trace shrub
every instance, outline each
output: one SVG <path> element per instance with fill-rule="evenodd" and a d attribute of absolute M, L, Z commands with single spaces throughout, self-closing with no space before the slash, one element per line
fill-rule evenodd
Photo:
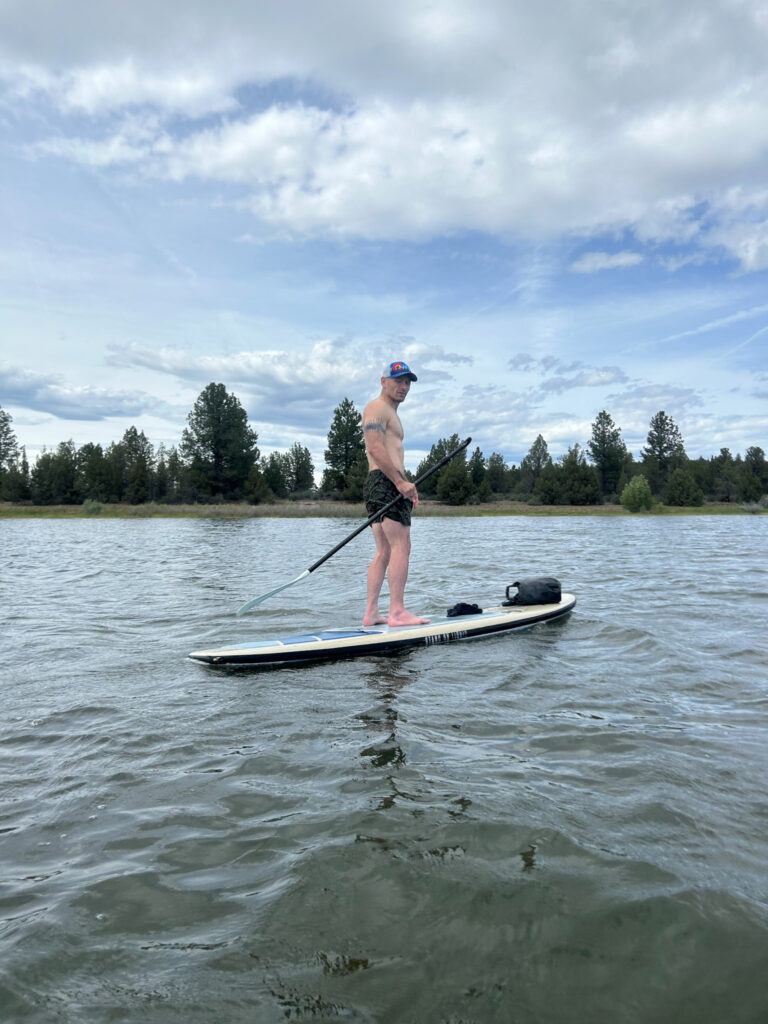
<path fill-rule="evenodd" d="M 703 502 L 703 494 L 690 473 L 684 469 L 678 468 L 673 471 L 670 478 L 667 495 L 667 504 L 680 507 L 693 506 L 701 506 Z"/>
<path fill-rule="evenodd" d="M 643 510 L 650 510 L 653 506 L 653 499 L 648 481 L 645 476 L 638 474 L 626 485 L 621 494 L 621 504 L 629 511 L 634 513 Z"/>

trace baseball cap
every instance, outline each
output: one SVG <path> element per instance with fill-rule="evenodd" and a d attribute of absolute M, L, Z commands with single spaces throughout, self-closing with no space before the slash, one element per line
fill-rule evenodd
<path fill-rule="evenodd" d="M 417 376 L 413 373 L 405 362 L 399 361 L 395 361 L 386 366 L 382 376 L 386 378 L 396 378 L 406 376 L 413 382 L 417 381 Z"/>

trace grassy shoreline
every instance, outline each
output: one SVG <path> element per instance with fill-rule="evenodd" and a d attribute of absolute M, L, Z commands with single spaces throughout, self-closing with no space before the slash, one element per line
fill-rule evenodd
<path fill-rule="evenodd" d="M 245 503 L 232 503 L 209 505 L 167 505 L 148 503 L 142 505 L 110 504 L 63 505 L 41 506 L 0 503 L 0 519 L 32 518 L 37 519 L 62 518 L 239 518 L 364 518 L 365 512 L 361 503 L 314 500 L 278 502 L 256 506 Z M 507 501 L 461 506 L 451 506 L 436 501 L 422 500 L 416 513 L 418 517 L 505 516 L 541 517 L 546 516 L 589 516 L 730 515 L 765 514 L 768 509 L 758 509 L 735 503 L 706 503 L 698 507 L 676 507 L 659 505 L 651 512 L 629 513 L 621 505 L 607 504 L 600 506 L 543 506 Z"/>

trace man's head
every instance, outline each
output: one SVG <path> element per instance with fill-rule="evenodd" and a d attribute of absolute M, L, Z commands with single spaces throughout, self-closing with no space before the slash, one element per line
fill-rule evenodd
<path fill-rule="evenodd" d="M 412 372 L 406 363 L 401 361 L 396 361 L 387 365 L 381 378 L 382 392 L 390 401 L 399 404 L 407 397 L 412 381 L 416 381 L 417 377 Z"/>
<path fill-rule="evenodd" d="M 412 382 L 417 382 L 417 376 L 413 373 L 405 362 L 401 361 L 396 361 L 387 365 L 382 375 L 382 380 L 387 379 L 395 379 L 405 377 Z"/>

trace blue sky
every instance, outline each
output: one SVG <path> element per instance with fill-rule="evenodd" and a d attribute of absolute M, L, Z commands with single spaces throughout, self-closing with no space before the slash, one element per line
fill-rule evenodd
<path fill-rule="evenodd" d="M 333 409 L 347 395 L 361 408 L 376 392 L 383 363 L 404 357 L 420 377 L 402 410 L 411 469 L 435 440 L 456 433 L 517 463 L 540 433 L 555 456 L 588 439 L 597 412 L 607 408 L 636 455 L 644 443 L 651 416 L 662 408 L 678 422 L 691 457 L 768 443 L 768 10 L 762 0 L 540 2 L 465 0 L 435 3 L 302 0 L 280 5 L 187 0 L 56 3 L 51 0 L 9 0 L 0 9 L 0 402 L 30 456 L 63 440 L 109 444 L 134 424 L 155 443 L 177 444 L 196 395 L 211 381 L 222 381 L 245 406 L 263 452 L 305 443 L 319 468 Z"/>

